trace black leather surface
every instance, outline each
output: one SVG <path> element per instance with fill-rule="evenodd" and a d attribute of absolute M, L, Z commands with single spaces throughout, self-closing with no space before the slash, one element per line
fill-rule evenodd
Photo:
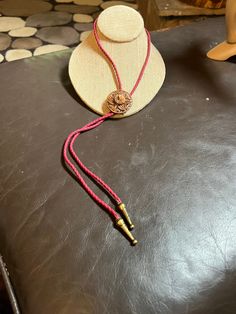
<path fill-rule="evenodd" d="M 112 186 L 127 205 L 136 227 L 134 232 L 140 244 L 132 248 L 125 238 L 113 227 L 110 219 L 87 195 L 63 168 L 60 159 L 62 143 L 70 131 L 92 120 L 96 115 L 83 106 L 75 94 L 68 78 L 67 69 L 70 51 L 0 65 L 0 114 L 1 153 L 0 249 L 8 266 L 23 314 L 103 313 L 126 314 L 134 313 L 141 314 L 232 314 L 236 313 L 236 230 L 236 66 L 234 62 L 218 63 L 206 59 L 205 52 L 225 37 L 223 19 L 216 19 L 161 33 L 153 34 L 153 41 L 162 53 L 167 67 L 167 77 L 164 85 L 157 97 L 147 108 L 135 116 L 117 121 L 108 121 L 96 130 L 81 136 L 77 148 L 82 160 L 93 170 Z"/>

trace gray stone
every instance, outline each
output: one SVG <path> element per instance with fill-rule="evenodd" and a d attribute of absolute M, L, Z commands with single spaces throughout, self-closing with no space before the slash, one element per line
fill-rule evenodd
<path fill-rule="evenodd" d="M 73 3 L 79 5 L 87 5 L 98 6 L 102 4 L 104 2 L 101 0 L 73 0 Z"/>
<path fill-rule="evenodd" d="M 46 27 L 41 29 L 37 32 L 36 36 L 44 41 L 54 44 L 65 45 L 71 45 L 79 42 L 79 35 L 77 31 L 74 28 L 65 26 L 67 27 Z"/>
<path fill-rule="evenodd" d="M 134 9 L 138 9 L 138 5 L 134 3 L 130 3 L 129 1 L 129 3 L 124 1 L 105 1 L 107 2 L 103 2 L 101 5 L 102 8 L 104 9 L 108 8 L 112 6 L 119 5 L 123 5 L 128 6 Z"/>
<path fill-rule="evenodd" d="M 99 11 L 93 14 L 92 15 L 93 19 L 96 20 L 97 19 L 101 12 Z"/>
<path fill-rule="evenodd" d="M 88 6 L 80 5 L 75 5 L 71 4 L 65 5 L 60 4 L 62 5 L 57 5 L 55 6 L 55 10 L 58 11 L 74 13 L 88 14 L 92 14 L 100 10 L 99 9 L 99 8 L 95 6 L 91 6 L 87 5 Z"/>
<path fill-rule="evenodd" d="M 93 22 L 93 17 L 89 15 L 85 14 L 74 14 L 73 17 L 73 21 L 79 23 L 89 23 Z"/>
<path fill-rule="evenodd" d="M 93 23 L 76 23 L 75 25 L 74 23 L 74 28 L 80 32 L 88 31 L 93 29 Z"/>
<path fill-rule="evenodd" d="M 26 0 L 2 0 L 4 1 L 0 1 L 0 12 L 8 16 L 29 16 L 38 13 L 46 12 L 51 10 L 53 5 L 45 1 L 33 0 L 30 1 Z"/>
<path fill-rule="evenodd" d="M 14 40 L 12 44 L 12 48 L 21 49 L 34 49 L 42 45 L 43 44 L 41 40 L 37 38 L 19 38 L 15 40 Z"/>
<path fill-rule="evenodd" d="M 72 0 L 56 0 L 57 3 L 71 3 L 74 1 Z"/>
<path fill-rule="evenodd" d="M 10 45 L 11 44 L 11 40 L 10 36 L 9 36 L 6 34 L 4 34 L 0 33 L 0 51 L 7 49 Z"/>
<path fill-rule="evenodd" d="M 37 14 L 33 15 L 28 17 L 26 20 L 26 25 L 29 26 L 39 27 L 52 26 L 64 25 L 69 23 L 72 19 L 72 15 L 70 13 L 64 12 L 45 12 L 47 13 Z"/>

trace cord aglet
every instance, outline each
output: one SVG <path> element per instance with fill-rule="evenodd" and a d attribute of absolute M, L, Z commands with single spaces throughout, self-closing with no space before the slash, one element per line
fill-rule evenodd
<path fill-rule="evenodd" d="M 136 245 L 138 242 L 133 236 L 131 232 L 130 232 L 123 219 L 118 219 L 117 221 L 116 219 L 116 223 L 115 221 L 117 227 L 125 234 L 130 241 L 132 245 Z"/>
<path fill-rule="evenodd" d="M 134 225 L 131 220 L 127 211 L 124 203 L 122 203 L 118 205 L 118 208 L 122 215 L 125 219 L 127 223 L 129 228 L 132 230 L 134 227 Z"/>

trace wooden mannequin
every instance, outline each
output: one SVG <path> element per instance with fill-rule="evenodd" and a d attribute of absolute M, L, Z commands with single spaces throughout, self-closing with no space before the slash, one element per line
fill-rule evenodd
<path fill-rule="evenodd" d="M 116 65 L 120 75 L 124 90 L 130 92 L 135 84 L 145 59 L 147 51 L 147 36 L 144 27 L 144 23 L 140 14 L 133 9 L 126 6 L 114 6 L 103 11 L 99 16 L 97 25 L 98 27 L 99 37 L 104 48 L 110 54 Z M 105 102 L 108 95 L 117 89 L 115 77 L 107 60 L 97 46 L 93 33 L 91 33 L 88 38 L 77 47 L 72 54 L 69 64 L 69 73 L 71 81 L 76 91 L 82 100 L 93 110 L 98 114 L 103 115 L 108 112 Z M 151 44 L 151 53 L 148 65 L 144 75 L 137 89 L 133 95 L 133 106 L 123 115 L 115 115 L 115 118 L 122 118 L 133 114 L 139 111 L 147 105 L 154 97 L 162 86 L 165 76 L 165 66 L 162 57 L 155 47 Z"/>
<path fill-rule="evenodd" d="M 225 41 L 209 51 L 206 55 L 211 59 L 220 61 L 224 61 L 233 56 L 236 55 L 236 1 L 234 0 L 227 0 L 226 7 L 226 14 L 227 36 L 227 41 Z"/>

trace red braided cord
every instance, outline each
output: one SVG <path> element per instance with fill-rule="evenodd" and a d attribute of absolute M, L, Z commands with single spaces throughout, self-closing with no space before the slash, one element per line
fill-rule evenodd
<path fill-rule="evenodd" d="M 151 42 L 150 33 L 145 29 L 147 36 L 147 53 L 144 64 L 143 65 L 141 71 L 135 84 L 131 92 L 130 93 L 131 97 L 137 88 L 139 84 L 142 79 L 145 72 L 146 67 L 147 67 L 150 56 L 151 48 Z"/>
<path fill-rule="evenodd" d="M 118 89 L 121 90 L 122 90 L 122 85 L 120 76 L 116 65 L 115 64 L 115 63 L 111 57 L 106 51 L 102 45 L 98 35 L 97 28 L 97 20 L 95 20 L 93 29 L 94 31 L 94 36 L 97 44 L 99 48 L 108 60 L 111 65 L 112 65 L 117 81 Z M 135 91 L 137 88 L 145 72 L 145 70 L 148 64 L 149 59 L 151 50 L 151 42 L 150 33 L 145 29 L 147 36 L 147 52 L 145 60 L 143 65 L 136 82 L 130 94 L 132 96 Z"/>
<path fill-rule="evenodd" d="M 75 152 L 73 147 L 76 140 L 80 133 L 76 133 L 71 140 L 69 147 L 70 151 L 71 154 L 77 163 L 80 167 L 87 175 L 91 177 L 105 189 L 113 198 L 117 203 L 118 204 L 122 203 L 121 199 L 118 196 L 103 180 L 86 167 L 79 158 Z"/>
<path fill-rule="evenodd" d="M 63 150 L 63 156 L 65 161 L 67 165 L 72 171 L 75 175 L 78 180 L 85 190 L 94 200 L 96 202 L 109 212 L 115 219 L 119 219 L 121 217 L 116 213 L 117 212 L 113 209 L 106 203 L 102 200 L 92 191 L 78 171 L 76 167 L 74 165 L 69 159 L 67 155 L 68 147 L 73 137 L 80 133 L 88 131 L 98 126 L 103 123 L 106 118 L 108 118 L 114 114 L 110 113 L 93 121 L 86 125 L 82 128 L 75 131 L 70 134 L 65 142 Z"/>
<path fill-rule="evenodd" d="M 114 62 L 110 56 L 106 51 L 101 44 L 98 34 L 97 29 L 97 20 L 95 20 L 93 26 L 94 36 L 97 44 L 99 48 L 108 60 L 112 66 L 115 73 L 115 74 L 117 81 L 117 86 L 119 90 L 122 90 L 122 84 L 118 70 Z"/>
<path fill-rule="evenodd" d="M 114 199 L 117 203 L 118 204 L 122 203 L 121 199 L 118 196 L 104 181 L 86 167 L 81 161 L 75 152 L 73 148 L 74 143 L 77 138 L 83 131 L 87 131 L 91 125 L 95 127 L 98 126 L 105 120 L 104 117 L 110 118 L 114 114 L 110 113 L 106 114 L 108 115 L 99 118 L 86 125 L 84 128 L 76 130 L 69 135 L 71 141 L 69 146 L 70 152 L 75 160 L 84 172 L 91 177 L 105 189 Z"/>

